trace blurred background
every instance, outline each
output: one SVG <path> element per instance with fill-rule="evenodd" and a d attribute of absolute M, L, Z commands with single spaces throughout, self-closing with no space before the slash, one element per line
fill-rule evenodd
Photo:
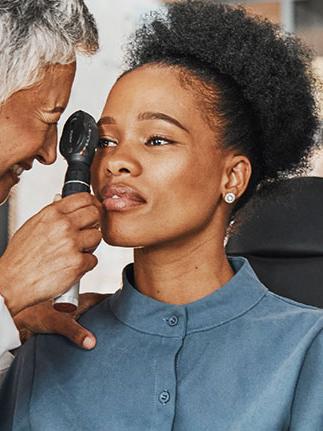
<path fill-rule="evenodd" d="M 122 46 L 126 43 L 127 37 L 139 22 L 143 13 L 161 6 L 166 1 L 156 0 L 121 0 L 117 2 L 110 0 L 92 0 L 87 3 L 98 24 L 101 48 L 99 53 L 91 59 L 79 57 L 77 73 L 69 105 L 60 122 L 59 133 L 69 115 L 79 109 L 85 110 L 98 119 L 110 88 L 122 70 Z M 30 217 L 53 200 L 55 194 L 61 191 L 67 163 L 59 156 L 54 166 L 42 166 L 36 162 L 32 171 L 24 173 L 6 205 L 0 207 L 0 254 L 2 253 L 10 236 Z M 323 0 L 277 0 L 275 1 L 222 1 L 222 3 L 243 4 L 251 13 L 264 16 L 276 23 L 280 23 L 286 32 L 294 32 L 313 49 L 315 56 L 313 67 L 318 77 L 323 81 Z M 120 287 L 122 269 L 127 263 L 132 261 L 132 250 L 108 246 L 102 243 L 96 252 L 100 264 L 82 279 L 81 291 L 113 292 Z M 314 156 L 309 174 L 323 176 L 323 150 Z M 323 113 L 323 99 L 318 84 L 318 97 L 321 97 L 321 113 Z"/>

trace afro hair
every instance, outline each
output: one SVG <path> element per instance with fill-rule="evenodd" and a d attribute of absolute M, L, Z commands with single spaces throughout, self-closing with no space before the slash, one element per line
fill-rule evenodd
<path fill-rule="evenodd" d="M 311 53 L 295 36 L 283 32 L 280 27 L 264 19 L 249 15 L 245 9 L 217 3 L 211 0 L 186 0 L 172 2 L 159 11 L 151 13 L 130 40 L 126 56 L 127 65 L 132 69 L 151 63 L 175 67 L 186 71 L 206 85 L 215 88 L 214 94 L 220 94 L 220 98 L 214 98 L 213 114 L 221 114 L 227 120 L 223 143 L 225 147 L 237 147 L 249 156 L 253 167 L 253 174 L 247 191 L 237 206 L 236 210 L 247 201 L 255 189 L 304 168 L 314 145 L 314 136 L 318 123 L 318 119 L 314 94 L 315 81 L 311 72 Z"/>

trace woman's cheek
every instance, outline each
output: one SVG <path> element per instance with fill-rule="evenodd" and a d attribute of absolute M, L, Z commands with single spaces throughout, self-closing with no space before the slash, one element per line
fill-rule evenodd
<path fill-rule="evenodd" d="M 102 158 L 97 151 L 93 160 L 91 167 L 91 182 L 94 193 L 98 198 L 99 191 L 103 184 L 101 184 L 103 181 L 102 159 Z"/>

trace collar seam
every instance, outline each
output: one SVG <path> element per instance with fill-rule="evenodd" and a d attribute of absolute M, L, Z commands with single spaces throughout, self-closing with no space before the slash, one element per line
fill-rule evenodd
<path fill-rule="evenodd" d="M 175 336 L 158 333 L 151 332 L 149 331 L 145 331 L 141 329 L 139 329 L 131 325 L 120 318 L 114 311 L 112 307 L 110 307 L 111 311 L 117 320 L 123 324 L 124 325 L 140 333 L 146 334 L 163 338 L 182 339 L 184 338 L 186 334 L 182 335 Z"/>
<path fill-rule="evenodd" d="M 201 328 L 197 328 L 189 331 L 188 330 L 186 335 L 190 335 L 199 332 L 203 332 L 211 330 L 225 325 L 229 323 L 242 317 L 249 312 L 254 308 L 268 295 L 268 291 L 265 291 L 262 296 L 254 303 L 245 310 L 237 315 L 229 319 L 228 319 L 216 324 Z"/>

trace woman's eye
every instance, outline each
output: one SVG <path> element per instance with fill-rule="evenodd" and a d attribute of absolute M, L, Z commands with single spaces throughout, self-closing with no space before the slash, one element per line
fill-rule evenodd
<path fill-rule="evenodd" d="M 149 138 L 147 142 L 146 141 L 146 145 L 155 146 L 161 146 L 173 143 L 174 142 L 170 140 L 159 136 L 155 136 L 150 138 Z"/>
<path fill-rule="evenodd" d="M 100 138 L 99 140 L 98 147 L 101 148 L 113 147 L 117 146 L 117 142 L 107 138 Z"/>

